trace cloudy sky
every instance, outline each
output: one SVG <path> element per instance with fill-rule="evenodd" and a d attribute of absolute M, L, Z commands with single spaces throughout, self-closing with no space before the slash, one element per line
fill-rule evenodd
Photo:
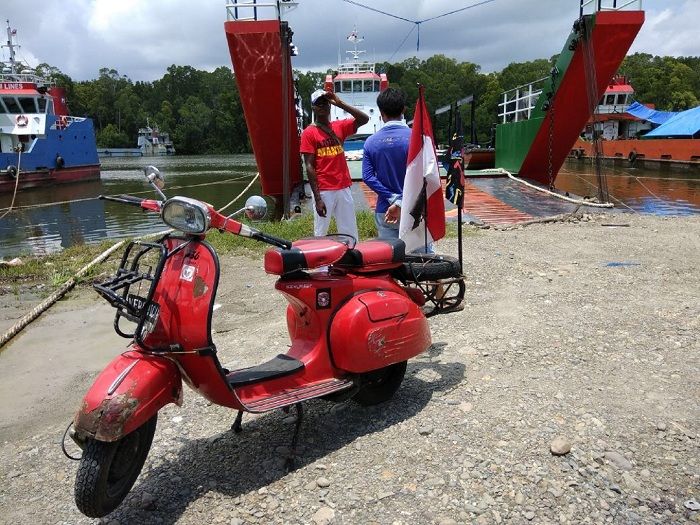
<path fill-rule="evenodd" d="M 286 14 L 301 54 L 294 59 L 293 66 L 301 70 L 324 70 L 337 64 L 339 53 L 349 49 L 346 37 L 356 26 L 369 60 L 396 62 L 414 56 L 424 59 L 436 53 L 481 65 L 484 72 L 499 70 L 509 63 L 549 57 L 559 52 L 578 12 L 577 0 L 352 0 L 411 21 L 440 17 L 420 24 L 420 51 L 416 54 L 417 24 L 373 12 L 342 0 L 299 0 L 299 6 Z M 0 10 L 2 25 L 1 40 L 5 41 L 6 18 L 18 32 L 19 56 L 32 66 L 45 61 L 77 80 L 96 78 L 101 67 L 112 68 L 134 80 L 153 80 L 162 77 L 169 64 L 191 65 L 199 69 L 211 70 L 222 65 L 231 67 L 223 27 L 226 17 L 225 0 L 2 0 Z M 642 0 L 647 19 L 631 51 L 674 56 L 700 55 L 700 40 L 697 36 L 697 24 L 700 19 L 700 0 Z M 472 8 L 441 18 L 444 13 L 480 3 Z M 3 59 L 8 58 L 7 50 L 3 48 Z M 629 0 L 616 0 L 620 4 Z"/>

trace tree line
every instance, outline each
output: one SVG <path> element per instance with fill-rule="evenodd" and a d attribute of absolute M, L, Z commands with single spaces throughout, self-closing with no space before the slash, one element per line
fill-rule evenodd
<path fill-rule="evenodd" d="M 114 69 L 101 68 L 97 79 L 86 81 L 74 81 L 55 67 L 42 63 L 37 69 L 39 73 L 53 77 L 57 84 L 66 88 L 72 115 L 92 117 L 96 129 L 98 145 L 102 147 L 135 147 L 138 129 L 148 122 L 169 133 L 179 154 L 217 154 L 250 152 L 251 148 L 239 95 L 232 69 L 220 66 L 211 73 L 188 66 L 171 65 L 161 79 L 150 82 L 134 81 Z M 499 72 L 482 73 L 479 65 L 469 62 L 461 62 L 443 55 L 435 55 L 424 60 L 410 58 L 398 63 L 377 63 L 377 71 L 386 73 L 392 86 L 402 88 L 407 94 L 409 102 L 408 120 L 418 93 L 417 83 L 425 85 L 426 103 L 431 111 L 470 95 L 475 97 L 475 125 L 478 141 L 483 144 L 490 140 L 493 127 L 497 121 L 498 107 L 503 92 L 547 76 L 557 57 L 510 64 Z M 635 99 L 643 103 L 650 103 L 660 110 L 679 111 L 700 105 L 700 57 L 657 57 L 643 52 L 627 56 L 618 72 L 628 77 L 636 91 Z M 327 72 L 295 72 L 297 90 L 308 120 L 310 94 L 323 85 Z M 434 126 L 437 142 L 446 142 L 449 123 L 445 114 L 435 118 Z M 462 107 L 462 120 L 468 128 L 469 107 Z"/>

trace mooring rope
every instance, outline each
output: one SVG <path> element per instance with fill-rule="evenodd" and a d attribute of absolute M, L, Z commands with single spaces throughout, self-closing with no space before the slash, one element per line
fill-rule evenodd
<path fill-rule="evenodd" d="M 568 202 L 580 205 L 601 208 L 612 208 L 615 206 L 611 203 L 598 203 L 585 200 L 574 199 L 570 197 L 556 193 L 544 188 L 535 185 L 515 176 L 507 170 L 500 168 L 500 172 L 506 175 L 511 179 L 533 189 Z"/>
<path fill-rule="evenodd" d="M 628 205 L 627 204 L 610 193 L 608 193 L 609 197 L 616 201 L 622 206 L 627 208 L 631 211 L 635 213 L 639 213 L 637 211 Z M 596 186 L 585 179 L 585 178 L 578 174 L 572 173 L 579 179 L 586 184 L 587 184 L 597 190 L 597 186 Z M 569 172 L 570 174 L 573 172 Z"/>
<path fill-rule="evenodd" d="M 18 154 L 18 159 L 17 170 L 15 176 L 15 185 L 13 194 L 10 206 L 6 210 L 0 217 L 0 219 L 4 218 L 7 215 L 12 211 L 15 201 L 18 189 L 19 181 L 20 177 L 21 157 L 22 152 L 19 149 Z"/>
<path fill-rule="evenodd" d="M 64 201 L 59 201 L 33 205 L 18 206 L 13 208 L 15 211 L 22 210 L 48 207 L 58 205 L 62 205 L 97 200 L 99 197 L 87 197 L 89 198 L 76 199 Z M 194 184 L 190 185 L 174 186 L 169 189 L 173 190 L 193 188 L 215 185 L 227 184 L 244 180 L 248 176 L 241 176 L 220 181 L 214 181 L 206 183 Z M 143 191 L 129 193 L 132 195 L 140 195 L 150 193 L 152 190 L 147 190 Z M 0 211 L 13 211 L 12 207 L 8 208 L 0 209 Z M 260 173 L 257 173 L 253 180 L 257 179 Z M 0 219 L 4 217 L 5 213 Z"/>
<path fill-rule="evenodd" d="M 78 283 L 79 279 L 85 275 L 94 266 L 101 263 L 117 250 L 127 243 L 126 239 L 118 242 L 103 252 L 81 269 L 65 283 L 62 285 L 47 298 L 25 315 L 0 337 L 0 349 L 9 341 L 60 299 Z M 259 173 L 257 173 L 251 182 L 247 185 L 245 189 L 225 206 L 218 211 L 222 211 L 242 197 L 259 177 Z M 165 235 L 172 232 L 172 229 L 171 229 L 134 238 L 134 240 L 139 239 L 145 239 L 153 237 Z"/>

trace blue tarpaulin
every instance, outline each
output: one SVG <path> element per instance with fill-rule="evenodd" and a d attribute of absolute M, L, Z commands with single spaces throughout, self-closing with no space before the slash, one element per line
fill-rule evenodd
<path fill-rule="evenodd" d="M 628 107 L 626 111 L 632 115 L 643 120 L 656 124 L 663 124 L 678 113 L 672 112 L 658 111 L 648 107 L 636 101 Z"/>
<path fill-rule="evenodd" d="M 678 113 L 661 125 L 653 130 L 645 134 L 643 138 L 652 137 L 671 137 L 700 138 L 700 105 L 698 107 Z"/>

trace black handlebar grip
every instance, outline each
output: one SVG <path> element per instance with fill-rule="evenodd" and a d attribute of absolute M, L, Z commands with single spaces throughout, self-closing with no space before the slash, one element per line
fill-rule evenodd
<path fill-rule="evenodd" d="M 292 246 L 292 242 L 290 241 L 273 236 L 260 231 L 257 231 L 250 237 L 284 249 L 290 249 Z"/>
<path fill-rule="evenodd" d="M 107 200 L 127 204 L 138 206 L 140 207 L 142 203 L 145 199 L 133 196 L 128 195 L 124 195 L 110 196 L 100 195 L 99 198 L 101 200 Z"/>

